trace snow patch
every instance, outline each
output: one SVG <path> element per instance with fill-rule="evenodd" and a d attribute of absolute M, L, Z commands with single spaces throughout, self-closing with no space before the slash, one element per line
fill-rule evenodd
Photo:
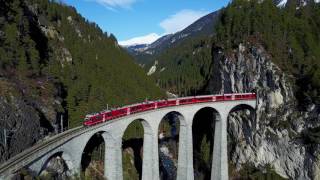
<path fill-rule="evenodd" d="M 150 44 L 156 41 L 157 39 L 161 37 L 161 36 L 155 33 L 151 33 L 149 34 L 144 36 L 134 37 L 134 38 L 122 41 L 119 41 L 119 44 L 122 46 L 126 46 L 124 47 L 130 46 L 142 44 Z"/>
<path fill-rule="evenodd" d="M 270 104 L 271 107 L 273 108 L 277 108 L 281 106 L 284 102 L 283 97 L 279 88 L 278 90 L 274 91 L 268 95 L 269 100 Z"/>
<path fill-rule="evenodd" d="M 167 68 L 164 67 L 159 71 L 162 72 Z"/>
<path fill-rule="evenodd" d="M 156 66 L 158 65 L 158 61 L 155 61 L 154 65 L 150 68 L 147 74 L 149 76 L 155 73 L 157 68 Z"/>
<path fill-rule="evenodd" d="M 279 7 L 283 7 L 287 4 L 287 0 L 283 0 L 279 2 L 277 6 Z"/>

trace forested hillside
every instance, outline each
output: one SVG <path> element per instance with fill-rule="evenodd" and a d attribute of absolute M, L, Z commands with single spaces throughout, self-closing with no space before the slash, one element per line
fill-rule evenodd
<path fill-rule="evenodd" d="M 300 6 L 297 8 L 295 1 L 288 1 L 287 6 L 283 8 L 278 8 L 272 0 L 266 0 L 261 3 L 254 1 L 234 0 L 230 5 L 220 11 L 220 18 L 216 25 L 212 27 L 212 31 L 215 35 L 211 37 L 188 38 L 181 42 L 171 49 L 165 51 L 152 59 L 159 61 L 158 71 L 154 75 L 160 86 L 173 92 L 179 94 L 193 94 L 197 92 L 201 93 L 208 80 L 214 65 L 212 53 L 214 48 L 220 47 L 222 50 L 232 52 L 241 42 L 242 44 L 251 43 L 262 44 L 272 56 L 273 62 L 280 66 L 282 70 L 294 77 L 292 80 L 297 87 L 298 97 L 301 103 L 314 102 L 318 102 L 320 75 L 319 77 L 320 39 L 320 5 L 311 1 L 305 6 Z M 308 85 L 305 85 L 306 81 Z"/>
<path fill-rule="evenodd" d="M 163 93 L 155 84 L 137 65 L 133 63 L 132 59 L 123 49 L 118 46 L 116 38 L 111 33 L 103 32 L 97 25 L 86 20 L 73 8 L 54 1 L 44 0 L 15 0 L 11 1 L 0 0 L 0 116 L 1 134 L 5 128 L 10 134 L 10 140 L 5 148 L 1 144 L 1 160 L 4 160 L 36 142 L 40 138 L 49 133 L 59 129 L 61 115 L 63 115 L 64 125 L 70 128 L 81 125 L 84 115 L 105 109 L 108 103 L 109 108 L 140 101 L 162 97 Z"/>
<path fill-rule="evenodd" d="M 320 88 L 320 33 L 320 5 L 311 1 L 305 6 L 299 6 L 293 1 L 289 1 L 286 7 L 280 9 L 270 0 L 266 0 L 260 4 L 253 1 L 247 1 L 237 0 L 225 9 L 221 16 L 220 24 L 216 28 L 215 43 L 224 49 L 230 51 L 241 43 L 246 44 L 247 42 L 256 43 L 261 43 L 271 55 L 273 62 L 277 64 L 285 72 L 293 76 L 293 82 L 297 87 L 297 97 L 303 105 L 313 102 L 319 104 Z"/>
<path fill-rule="evenodd" d="M 183 42 L 172 48 L 165 50 L 159 55 L 154 58 L 158 61 L 157 70 L 153 75 L 157 80 L 157 83 L 163 88 L 169 91 L 179 95 L 185 96 L 190 95 L 197 95 L 207 81 L 208 81 L 211 70 L 211 63 L 212 59 L 211 52 L 211 39 L 204 36 L 200 36 L 184 40 Z"/>
<path fill-rule="evenodd" d="M 271 0 L 257 1 L 233 0 L 227 7 L 221 10 L 219 20 L 212 28 L 213 36 L 205 36 L 194 38 L 187 38 L 180 42 L 170 49 L 153 56 L 155 70 L 151 75 L 161 87 L 181 96 L 192 95 L 257 91 L 258 97 L 255 118 L 251 119 L 247 117 L 245 111 L 234 112 L 228 119 L 228 153 L 230 166 L 229 173 L 231 179 L 264 179 L 268 177 L 280 178 L 277 174 L 290 179 L 318 179 L 320 172 L 319 132 L 320 92 L 320 68 L 320 4 L 310 0 L 305 3 L 293 0 L 287 2 L 285 6 L 279 7 Z M 211 167 L 210 161 L 206 164 L 193 165 L 200 168 Z M 205 148 L 204 153 L 209 151 Z"/>

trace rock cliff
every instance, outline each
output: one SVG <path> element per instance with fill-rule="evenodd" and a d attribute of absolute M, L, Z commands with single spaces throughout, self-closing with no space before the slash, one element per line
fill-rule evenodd
<path fill-rule="evenodd" d="M 298 103 L 295 97 L 296 93 L 293 79 L 282 71 L 277 65 L 272 62 L 272 58 L 262 46 L 249 44 L 244 45 L 240 44 L 239 47 L 231 52 L 224 52 L 223 49 L 217 47 L 213 48 L 212 76 L 206 87 L 207 91 L 213 93 L 257 92 L 258 96 L 257 102 L 257 110 L 253 117 L 248 116 L 247 110 L 236 111 L 229 116 L 228 126 L 229 142 L 229 158 L 238 171 L 245 164 L 251 164 L 263 171 L 266 167 L 271 166 L 276 173 L 286 178 L 295 179 L 316 179 L 319 175 L 319 153 L 320 145 L 310 141 L 313 135 L 305 132 L 318 128 L 320 126 L 319 107 L 311 103 L 305 112 L 298 108 Z"/>

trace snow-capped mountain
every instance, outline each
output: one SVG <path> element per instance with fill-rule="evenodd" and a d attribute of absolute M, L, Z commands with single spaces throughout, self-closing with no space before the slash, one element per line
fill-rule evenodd
<path fill-rule="evenodd" d="M 203 35 L 210 36 L 212 33 L 212 29 L 214 26 L 219 16 L 219 11 L 215 11 L 215 12 L 209 14 L 201 18 L 183 30 L 173 34 L 164 35 L 154 42 L 150 44 L 146 44 L 130 46 L 125 47 L 128 51 L 129 53 L 133 55 L 138 62 L 139 64 L 143 64 L 148 63 L 149 59 L 151 61 L 149 57 L 153 55 L 158 54 L 164 50 L 173 46 L 177 44 L 183 40 L 190 37 L 194 37 Z"/>
<path fill-rule="evenodd" d="M 151 44 L 145 44 L 129 46 L 125 47 L 131 55 L 133 55 L 139 64 L 147 64 L 152 65 L 155 55 L 159 54 L 165 50 L 176 45 L 180 42 L 190 37 L 209 36 L 213 33 L 213 29 L 216 22 L 219 17 L 219 10 L 202 17 L 198 20 L 183 30 L 174 34 L 170 34 L 162 36 Z M 320 0 L 273 0 L 274 2 L 279 8 L 284 7 L 290 3 L 296 3 L 297 7 L 306 5 L 308 3 L 312 2 L 319 3 Z"/>
<path fill-rule="evenodd" d="M 147 48 L 148 50 L 149 45 L 150 44 L 138 44 L 134 45 L 128 46 L 123 46 L 131 53 L 135 53 L 144 52 Z"/>

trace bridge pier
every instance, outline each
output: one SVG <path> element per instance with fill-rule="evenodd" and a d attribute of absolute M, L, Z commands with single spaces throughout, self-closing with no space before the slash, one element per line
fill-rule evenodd
<path fill-rule="evenodd" d="M 192 129 L 192 120 L 185 123 L 182 122 L 184 121 L 180 121 L 181 125 L 180 124 L 179 141 L 178 164 L 177 175 L 177 180 L 192 180 L 194 179 L 193 158 L 193 148 Z M 191 118 L 192 119 L 192 117 L 188 117 L 186 118 Z"/>
<path fill-rule="evenodd" d="M 122 165 L 122 138 L 113 139 L 113 138 L 110 134 L 106 133 L 103 133 L 102 135 L 105 141 L 105 150 L 104 169 L 104 174 L 105 178 L 110 179 L 123 179 L 123 175 L 122 170 L 123 172 Z"/>
<path fill-rule="evenodd" d="M 154 132 L 150 133 L 151 132 L 145 132 L 144 136 L 143 149 L 143 156 L 142 175 L 142 180 L 159 180 L 159 163 L 158 144 L 158 132 Z"/>
<path fill-rule="evenodd" d="M 228 114 L 223 111 L 220 111 L 220 116 L 221 118 L 216 120 L 215 128 L 214 143 L 213 154 L 212 165 L 211 176 L 211 180 L 227 180 L 229 179 L 228 174 L 228 161 L 227 140 L 227 118 Z"/>

